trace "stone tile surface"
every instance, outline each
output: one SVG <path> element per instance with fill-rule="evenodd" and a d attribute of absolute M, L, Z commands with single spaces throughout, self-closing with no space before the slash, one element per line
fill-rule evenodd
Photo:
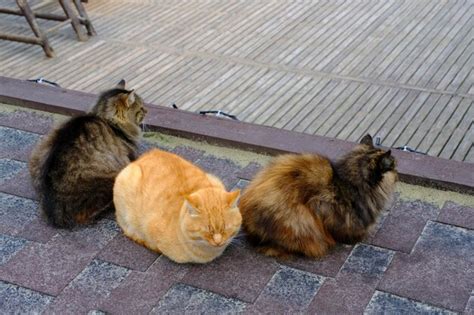
<path fill-rule="evenodd" d="M 163 257 L 159 257 L 154 263 L 148 272 L 131 271 L 127 278 L 115 289 L 111 293 L 100 305 L 98 308 L 112 314 L 147 314 L 157 305 L 160 300 L 168 291 L 172 285 L 179 281 L 187 273 L 187 267 L 176 264 Z"/>
<path fill-rule="evenodd" d="M 391 265 L 386 272 L 378 287 L 380 290 L 401 296 L 410 298 L 440 307 L 459 312 L 463 311 L 474 286 L 474 231 L 429 221 L 411 255 L 396 253 Z"/>
<path fill-rule="evenodd" d="M 231 245 L 226 250 L 222 256 L 210 263 L 202 265 L 190 265 L 188 274 L 183 278 L 183 282 L 192 286 L 211 291 L 220 293 L 228 297 L 237 298 L 246 302 L 254 302 L 261 291 L 279 268 L 275 260 L 260 255 L 250 248 L 237 245 Z"/>
<path fill-rule="evenodd" d="M 27 241 L 23 239 L 14 237 L 8 235 L 0 234 L 0 265 L 2 265 L 6 263 L 16 254 L 27 245 Z"/>
<path fill-rule="evenodd" d="M 17 176 L 22 170 L 26 169 L 26 163 L 10 159 L 2 158 L 0 160 L 0 187 L 1 187 L 10 180 Z"/>
<path fill-rule="evenodd" d="M 151 312 L 150 314 L 234 314 L 241 313 L 245 308 L 246 304 L 235 299 L 224 297 L 214 293 L 186 285 L 182 284 L 174 285 Z"/>
<path fill-rule="evenodd" d="M 457 313 L 452 312 L 432 306 L 384 292 L 376 291 L 364 313 L 370 315 L 375 314 L 423 314 L 453 315 Z"/>
<path fill-rule="evenodd" d="M 378 246 L 407 253 L 411 251 L 414 245 L 421 233 L 427 221 L 436 219 L 439 209 L 435 206 L 425 202 L 419 201 L 407 201 L 399 200 L 392 208 L 384 221 L 382 226 L 377 232 L 371 243 Z"/>
<path fill-rule="evenodd" d="M 26 227 L 30 223 L 38 217 L 38 205 L 35 201 L 7 194 L 0 192 L 0 233 L 3 233 L 11 235 L 16 235 Z"/>
<path fill-rule="evenodd" d="M 22 167 L 13 177 L 9 179 L 4 181 L 4 183 L 0 184 L 0 191 L 5 193 L 14 195 L 30 199 L 36 200 L 38 199 L 36 194 L 31 183 L 29 172 L 26 165 L 22 165 Z"/>
<path fill-rule="evenodd" d="M 93 260 L 61 293 L 47 308 L 46 313 L 60 313 L 66 309 L 70 312 L 75 314 L 84 313 L 97 307 L 102 299 L 107 297 L 113 289 L 115 289 L 128 275 L 130 271 L 122 267 L 98 260 Z"/>
<path fill-rule="evenodd" d="M 318 291 L 325 278 L 311 273 L 283 266 L 280 270 L 277 271 L 262 292 L 249 312 L 255 311 L 265 313 L 285 313 L 290 314 L 305 311 L 311 301 Z"/>
<path fill-rule="evenodd" d="M 394 254 L 392 251 L 364 244 L 359 244 L 355 246 L 350 255 L 342 267 L 340 273 L 356 273 L 368 277 L 380 278 L 384 274 L 392 259 Z"/>
<path fill-rule="evenodd" d="M 130 269 L 142 271 L 146 271 L 151 264 L 159 257 L 159 254 L 149 250 L 143 246 L 134 242 L 122 234 L 117 234 L 99 254 L 97 257 L 102 260 L 110 262 Z"/>
<path fill-rule="evenodd" d="M 440 212 L 438 216 L 437 221 L 466 228 L 470 229 L 474 229 L 474 207 L 463 206 L 456 204 L 452 202 L 446 202 Z"/>
<path fill-rule="evenodd" d="M 44 294 L 25 288 L 17 286 L 13 284 L 2 281 L 0 281 L 0 313 L 5 314 L 37 314 L 42 312 L 48 305 L 52 301 L 54 297 Z"/>
<path fill-rule="evenodd" d="M 50 116 L 45 114 L 43 115 L 35 112 L 20 110 L 15 111 L 6 113 L 1 111 L 0 116 L 0 125 L 3 126 L 17 129 L 34 133 L 42 134 L 46 134 L 55 124 L 54 119 Z"/>
<path fill-rule="evenodd" d="M 41 137 L 37 134 L 16 129 L 5 127 L 0 126 L 0 137 L 2 140 L 0 143 L 0 158 L 8 158 L 22 161 L 27 162 L 29 158 L 31 151 Z"/>

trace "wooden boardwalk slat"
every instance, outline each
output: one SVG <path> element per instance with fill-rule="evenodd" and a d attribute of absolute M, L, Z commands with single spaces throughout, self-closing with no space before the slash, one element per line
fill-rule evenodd
<path fill-rule="evenodd" d="M 266 1 L 136 0 L 94 0 L 85 5 L 99 35 L 84 42 L 78 42 L 70 26 L 65 25 L 49 36 L 58 57 L 51 59 L 46 58 L 39 47 L 4 41 L 0 43 L 0 75 L 26 79 L 44 77 L 68 88 L 97 93 L 124 78 L 149 102 L 166 106 L 176 103 L 180 109 L 192 111 L 207 109 L 218 109 L 235 115 L 244 121 L 357 142 L 367 132 L 381 137 L 383 146 L 408 146 L 433 155 L 473 162 L 472 133 L 474 90 L 474 22 L 472 1 L 418 0 L 297 1 L 279 0 Z M 1 16 L 0 30 L 28 35 L 32 32 L 21 17 Z M 44 9 L 60 12 L 58 4 L 53 1 Z M 0 0 L 2 7 L 11 5 L 10 0 Z M 32 5 L 43 0 L 31 0 Z M 45 21 L 45 26 L 55 24 Z"/>

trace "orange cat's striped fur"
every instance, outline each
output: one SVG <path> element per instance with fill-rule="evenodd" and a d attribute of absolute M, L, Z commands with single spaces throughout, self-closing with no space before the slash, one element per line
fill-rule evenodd
<path fill-rule="evenodd" d="M 392 196 L 397 178 L 394 159 L 390 151 L 386 152 L 373 146 L 371 136 L 367 135 L 356 148 L 334 163 L 322 156 L 314 154 L 289 154 L 277 158 L 258 174 L 243 194 L 239 205 L 243 218 L 243 225 L 251 241 L 260 248 L 260 251 L 269 256 L 287 256 L 291 254 L 301 254 L 312 257 L 321 257 L 338 242 L 345 243 L 354 243 L 363 239 L 371 226 Z"/>
<path fill-rule="evenodd" d="M 174 261 L 180 263 L 192 262 L 197 263 L 206 263 L 221 255 L 224 250 L 238 232 L 241 225 L 241 215 L 236 205 L 240 191 L 227 192 L 221 181 L 212 175 L 206 173 L 196 166 L 174 154 L 158 150 L 152 150 L 127 166 L 117 177 L 114 187 L 114 200 L 117 222 L 127 236 L 150 249 L 162 253 Z"/>

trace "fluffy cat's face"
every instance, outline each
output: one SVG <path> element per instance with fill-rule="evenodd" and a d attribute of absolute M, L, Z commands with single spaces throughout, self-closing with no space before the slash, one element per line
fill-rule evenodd
<path fill-rule="evenodd" d="M 372 183 L 377 183 L 382 179 L 385 174 L 390 173 L 396 177 L 396 160 L 391 154 L 390 150 L 387 151 L 374 147 L 371 135 L 367 135 L 360 140 L 360 144 L 353 149 L 346 157 L 348 166 L 351 166 L 348 170 L 355 183 L 361 180 Z"/>
<path fill-rule="evenodd" d="M 123 80 L 115 87 L 117 88 L 102 93 L 97 104 L 93 109 L 92 112 L 104 118 L 116 120 L 124 122 L 129 122 L 138 125 L 142 122 L 147 112 L 142 99 L 134 90 L 127 90 L 125 87 L 125 81 Z"/>
<path fill-rule="evenodd" d="M 237 206 L 237 200 L 240 195 L 240 191 L 227 192 L 219 189 L 209 188 L 211 189 L 202 189 L 187 197 L 185 201 L 186 213 L 184 219 L 184 232 L 187 233 L 188 238 L 200 245 L 205 245 L 218 248 L 220 247 L 224 248 L 239 231 L 241 225 L 242 219 L 240 212 Z"/>

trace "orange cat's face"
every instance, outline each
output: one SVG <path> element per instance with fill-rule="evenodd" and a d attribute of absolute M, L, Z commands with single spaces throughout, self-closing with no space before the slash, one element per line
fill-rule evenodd
<path fill-rule="evenodd" d="M 211 188 L 206 189 L 202 189 L 188 196 L 185 201 L 186 213 L 184 219 L 184 231 L 190 239 L 198 244 L 216 247 L 225 247 L 239 231 L 241 225 L 242 219 L 240 212 L 237 206 L 237 200 L 240 195 L 240 191 L 226 192 L 219 189 Z"/>

